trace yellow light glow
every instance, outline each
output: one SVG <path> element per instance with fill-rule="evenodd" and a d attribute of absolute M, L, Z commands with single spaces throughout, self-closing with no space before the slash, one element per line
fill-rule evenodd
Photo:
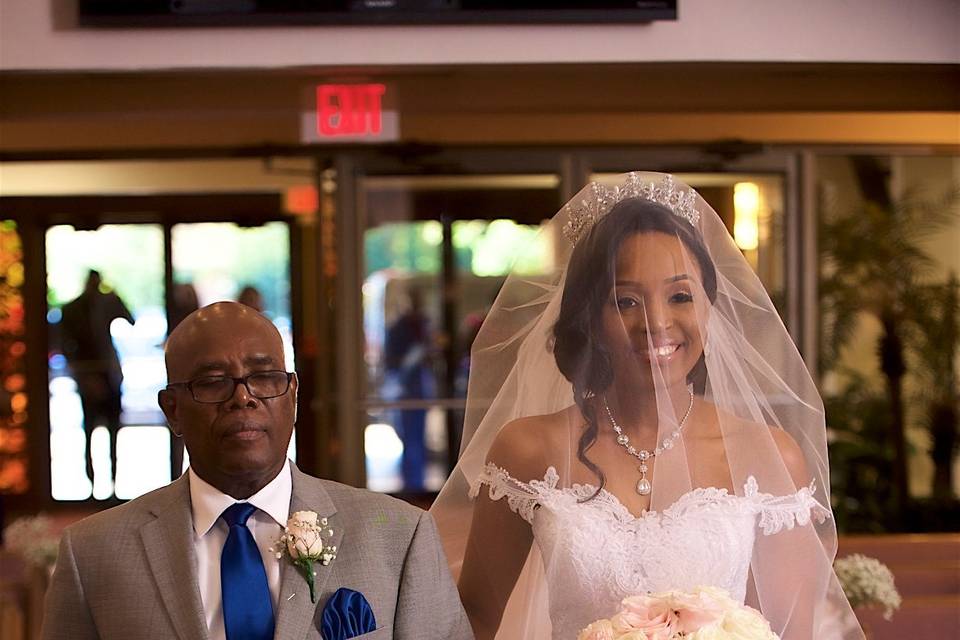
<path fill-rule="evenodd" d="M 427 244 L 433 246 L 440 246 L 443 240 L 443 231 L 441 223 L 434 221 L 423 222 L 421 229 L 421 239 Z"/>
<path fill-rule="evenodd" d="M 28 399 L 26 393 L 20 392 L 12 395 L 10 399 L 10 406 L 13 412 L 17 413 L 25 411 L 28 403 Z"/>
<path fill-rule="evenodd" d="M 734 227 L 734 238 L 737 245 L 741 250 L 757 250 L 759 243 L 759 222 L 760 196 L 758 184 L 750 182 L 741 182 L 734 185 L 734 208 L 735 212 Z"/>

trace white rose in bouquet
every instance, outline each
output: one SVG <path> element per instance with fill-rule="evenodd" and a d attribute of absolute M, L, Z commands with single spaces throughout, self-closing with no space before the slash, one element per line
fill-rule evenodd
<path fill-rule="evenodd" d="M 629 597 L 622 601 L 622 609 L 611 618 L 596 621 L 581 632 L 576 640 L 778 640 L 778 636 L 772 631 L 768 622 L 759 612 L 732 599 L 725 591 L 712 587 L 698 587 L 689 592 L 673 591 Z"/>

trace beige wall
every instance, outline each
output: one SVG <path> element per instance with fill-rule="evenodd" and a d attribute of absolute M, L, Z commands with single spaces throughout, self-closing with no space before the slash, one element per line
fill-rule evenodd
<path fill-rule="evenodd" d="M 313 165 L 309 159 L 285 158 L 268 167 L 262 160 L 156 161 L 104 161 L 0 163 L 0 196 L 119 195 L 140 195 L 193 193 L 281 191 L 289 186 L 313 184 Z"/>
<path fill-rule="evenodd" d="M 68 0 L 3 0 L 0 4 L 0 70 L 124 70 L 199 69 L 462 64 L 703 61 L 884 62 L 953 63 L 960 61 L 957 27 L 960 22 L 960 4 L 952 0 L 681 0 L 678 20 L 639 25 L 250 28 L 240 29 L 80 29 L 75 26 L 74 3 Z"/>
<path fill-rule="evenodd" d="M 960 99 L 954 89 L 960 81 L 960 65 L 712 64 L 664 64 L 471 66 L 364 70 L 348 77 L 332 69 L 321 71 L 213 71 L 83 74 L 79 73 L 0 74 L 0 152 L 116 150 L 290 146 L 301 145 L 301 124 L 315 109 L 315 88 L 318 83 L 375 81 L 387 84 L 384 108 L 398 113 L 400 140 L 444 145 L 631 144 L 697 144 L 725 140 L 777 144 L 960 145 Z"/>

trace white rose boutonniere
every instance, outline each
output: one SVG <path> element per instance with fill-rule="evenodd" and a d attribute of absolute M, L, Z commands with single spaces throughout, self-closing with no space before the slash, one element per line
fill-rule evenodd
<path fill-rule="evenodd" d="M 337 547 L 327 544 L 334 535 L 333 529 L 328 527 L 328 518 L 319 518 L 318 514 L 312 511 L 297 511 L 288 520 L 283 534 L 272 548 L 278 559 L 286 555 L 294 565 L 301 570 L 309 586 L 311 601 L 316 603 L 313 562 L 319 562 L 325 566 L 336 558 Z"/>

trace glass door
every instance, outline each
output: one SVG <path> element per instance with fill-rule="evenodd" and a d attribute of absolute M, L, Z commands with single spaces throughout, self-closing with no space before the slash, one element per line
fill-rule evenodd
<path fill-rule="evenodd" d="M 241 226 L 232 222 L 161 223 L 161 213 L 154 224 L 105 224 L 92 229 L 62 224 L 49 227 L 45 235 L 46 252 L 51 493 L 54 500 L 129 499 L 166 484 L 189 465 L 180 440 L 172 438 L 155 398 L 166 382 L 163 349 L 167 335 L 190 311 L 219 300 L 237 300 L 259 310 L 272 320 L 282 336 L 288 368 L 294 365 L 290 279 L 290 224 L 277 220 L 257 226 Z M 288 454 L 295 457 L 295 438 Z"/>
<path fill-rule="evenodd" d="M 130 498 L 170 482 L 169 434 L 155 396 L 164 383 L 163 346 L 167 328 L 164 300 L 164 233 L 160 224 L 114 224 L 86 230 L 67 225 L 52 226 L 46 231 L 47 283 L 48 295 L 51 488 L 55 500 Z"/>
<path fill-rule="evenodd" d="M 444 176 L 368 176 L 359 180 L 362 208 L 361 308 L 363 321 L 361 423 L 367 488 L 372 490 L 410 493 L 435 492 L 442 486 L 459 452 L 471 344 L 505 277 L 515 268 L 534 275 L 551 266 L 552 244 L 538 228 L 557 209 L 559 179 L 553 174 L 530 175 Z M 529 246 L 539 247 L 539 258 L 517 265 L 513 257 L 520 253 L 530 255 Z"/>
<path fill-rule="evenodd" d="M 343 445 L 342 478 L 378 491 L 431 493 L 441 486 L 459 454 L 470 345 L 486 312 L 510 270 L 525 270 L 532 277 L 551 266 L 552 245 L 536 230 L 589 180 L 607 180 L 622 170 L 642 169 L 674 173 L 697 189 L 720 213 L 744 254 L 770 292 L 792 332 L 801 332 L 799 271 L 805 238 L 800 218 L 796 158 L 787 153 L 759 153 L 751 149 L 714 150 L 680 147 L 671 149 L 593 149 L 551 154 L 443 153 L 421 165 L 360 157 L 338 163 L 339 247 L 343 269 L 339 277 L 338 316 L 341 323 L 360 314 L 364 323 L 356 337 L 350 329 L 338 350 L 338 403 L 349 410 L 337 417 Z M 527 265 L 514 263 L 514 255 L 527 255 L 540 242 L 540 254 Z M 463 173 L 435 171 L 440 166 L 457 166 Z"/>

